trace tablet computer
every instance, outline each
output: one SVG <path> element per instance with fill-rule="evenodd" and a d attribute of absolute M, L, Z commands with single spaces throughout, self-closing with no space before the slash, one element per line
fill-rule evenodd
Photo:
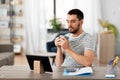
<path fill-rule="evenodd" d="M 31 70 L 34 70 L 34 62 L 35 60 L 39 60 L 40 62 L 41 63 L 42 63 L 44 71 L 51 72 L 53 72 L 52 67 L 50 63 L 49 56 L 42 56 L 30 55 L 26 55 L 29 66 Z"/>

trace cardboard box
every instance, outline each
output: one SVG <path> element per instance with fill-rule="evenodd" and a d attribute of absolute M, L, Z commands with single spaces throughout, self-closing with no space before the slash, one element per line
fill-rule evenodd
<path fill-rule="evenodd" d="M 108 64 L 110 60 L 114 58 L 115 54 L 115 38 L 113 33 L 101 33 L 100 36 L 100 52 L 99 59 L 100 63 L 103 63 Z"/>

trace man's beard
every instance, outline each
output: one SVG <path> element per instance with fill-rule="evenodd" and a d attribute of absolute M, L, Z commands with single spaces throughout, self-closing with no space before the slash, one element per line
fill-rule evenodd
<path fill-rule="evenodd" d="M 76 29 L 75 27 L 75 29 L 74 28 L 70 27 L 68 27 L 73 29 L 74 29 L 74 30 L 70 31 L 72 30 L 69 29 L 69 32 L 74 34 L 78 32 L 80 28 L 80 24 L 79 23 Z"/>

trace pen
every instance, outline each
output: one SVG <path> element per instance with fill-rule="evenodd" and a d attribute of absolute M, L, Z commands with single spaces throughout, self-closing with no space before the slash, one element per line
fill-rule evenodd
<path fill-rule="evenodd" d="M 112 66 L 116 65 L 118 63 L 119 57 L 117 55 L 114 61 L 113 60 L 113 65 Z"/>
<path fill-rule="evenodd" d="M 113 62 L 111 70 L 112 70 L 117 63 L 118 63 L 119 57 L 117 55 Z"/>

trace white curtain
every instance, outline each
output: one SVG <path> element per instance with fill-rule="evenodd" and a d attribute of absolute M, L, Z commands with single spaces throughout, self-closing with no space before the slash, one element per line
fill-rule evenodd
<path fill-rule="evenodd" d="M 25 22 L 24 26 L 25 24 L 26 34 L 26 38 L 25 36 L 26 44 L 26 49 L 25 49 L 27 53 L 27 54 L 36 53 L 42 51 L 46 51 L 46 45 L 45 47 L 46 43 L 46 24 L 45 26 L 46 21 L 44 20 L 46 20 L 45 7 L 46 9 L 45 4 L 45 0 L 24 0 L 24 10 Z"/>
<path fill-rule="evenodd" d="M 95 45 L 96 49 L 96 53 L 98 57 L 99 60 L 100 50 L 99 52 L 100 48 L 100 28 L 101 28 L 99 24 L 98 19 L 101 19 L 102 15 L 101 8 L 101 0 L 93 0 L 93 4 L 96 6 L 93 6 L 93 14 L 94 12 L 93 17 L 93 21 L 94 25 L 93 23 L 94 28 L 93 26 L 95 37 L 95 41 L 96 39 Z"/>

